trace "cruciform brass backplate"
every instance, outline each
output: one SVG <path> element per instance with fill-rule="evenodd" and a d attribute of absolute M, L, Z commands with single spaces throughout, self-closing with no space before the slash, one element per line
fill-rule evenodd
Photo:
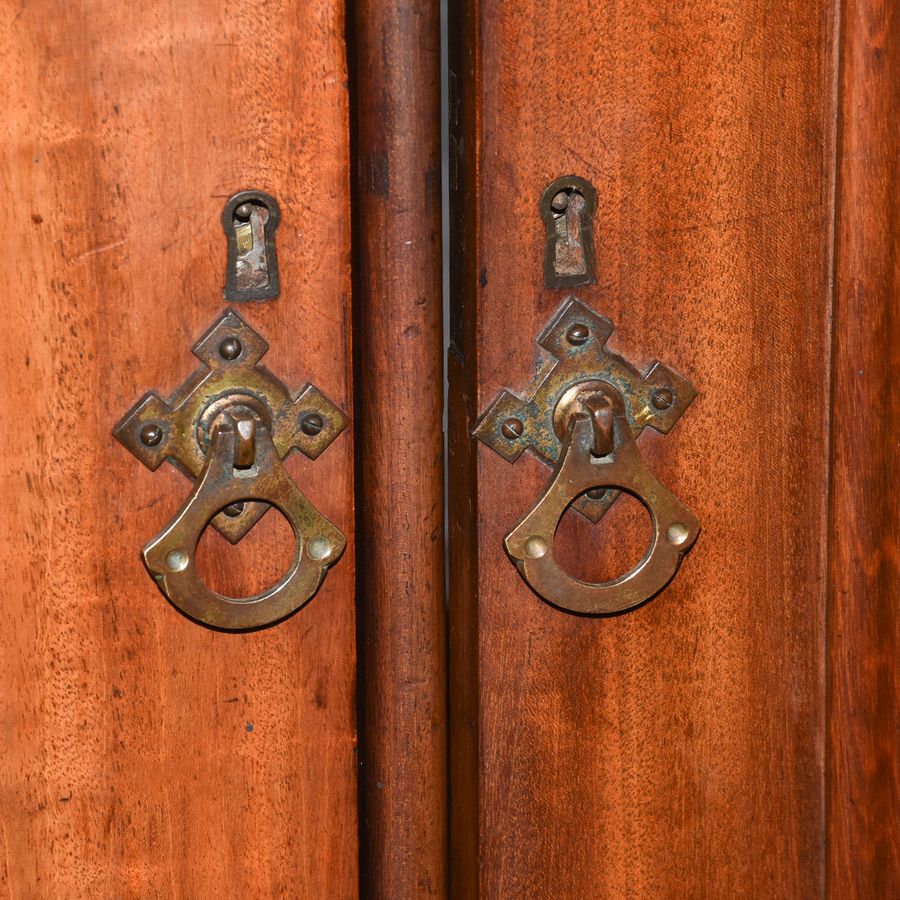
<path fill-rule="evenodd" d="M 195 345 L 192 351 L 203 363 L 167 401 L 150 391 L 122 418 L 113 431 L 114 436 L 152 471 L 167 460 L 195 482 L 204 470 L 213 425 L 223 410 L 240 404 L 256 414 L 267 429 L 280 460 L 295 448 L 315 460 L 349 423 L 346 414 L 311 383 L 295 394 L 259 362 L 268 349 L 268 343 L 233 310 L 228 310 Z M 266 503 L 248 502 L 235 505 L 211 519 L 215 527 L 231 542 L 237 544 L 270 507 Z"/>
<path fill-rule="evenodd" d="M 569 297 L 538 338 L 538 344 L 550 354 L 540 367 L 522 398 L 506 389 L 500 393 L 478 422 L 472 434 L 512 463 L 526 450 L 530 450 L 551 468 L 557 463 L 566 431 L 570 403 L 587 382 L 605 382 L 614 386 L 624 399 L 626 417 L 635 438 L 648 425 L 666 434 L 675 424 L 697 394 L 689 381 L 659 362 L 654 362 L 644 374 L 622 357 L 606 348 L 606 343 L 615 328 L 610 320 L 595 313 L 574 297 Z M 619 495 L 619 491 L 608 489 L 584 495 L 572 505 L 593 522 L 599 521 Z"/>

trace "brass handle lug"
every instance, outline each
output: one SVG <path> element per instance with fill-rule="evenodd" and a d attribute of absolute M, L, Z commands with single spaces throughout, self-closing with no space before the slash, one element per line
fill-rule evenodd
<path fill-rule="evenodd" d="M 581 404 L 591 421 L 593 436 L 591 452 L 594 457 L 607 457 L 613 450 L 614 445 L 613 424 L 615 411 L 609 396 L 604 392 L 592 392 L 581 398 Z M 571 417 L 566 431 L 572 428 L 572 418 Z"/>

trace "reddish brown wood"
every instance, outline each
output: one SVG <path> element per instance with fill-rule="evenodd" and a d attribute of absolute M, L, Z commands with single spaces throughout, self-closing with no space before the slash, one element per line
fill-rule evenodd
<path fill-rule="evenodd" d="M 452 719 L 451 860 L 455 897 L 817 897 L 823 892 L 824 634 L 828 458 L 830 284 L 835 97 L 833 8 L 808 0 L 765 6 L 734 0 L 697 3 L 469 0 L 457 5 L 452 65 L 460 90 L 454 245 L 462 255 L 454 277 L 454 345 L 451 352 L 451 541 L 459 540 L 451 566 Z M 555 610 L 532 594 L 504 554 L 501 540 L 548 480 L 549 470 L 530 457 L 511 465 L 466 437 L 477 415 L 501 389 L 527 386 L 536 364 L 534 338 L 570 292 L 616 322 L 615 347 L 640 365 L 658 357 L 693 380 L 701 394 L 669 436 L 646 432 L 639 443 L 656 473 L 699 515 L 704 533 L 672 585 L 642 609 L 610 619 L 577 618 Z M 542 191 L 555 177 L 578 174 L 593 182 L 600 200 L 594 226 L 598 284 L 569 292 L 543 287 L 544 228 L 537 210 Z M 596 528 L 585 521 L 572 522 L 567 535 L 589 556 L 605 543 L 612 520 Z"/>
<path fill-rule="evenodd" d="M 896 387 L 900 324 L 897 313 L 900 288 L 898 120 L 900 116 L 900 13 L 895 4 L 869 0 L 847 0 L 843 18 L 836 288 L 834 326 L 834 380 L 830 579 L 828 618 L 828 895 L 836 899 L 900 897 L 900 773 L 898 769 L 898 717 L 897 662 L 900 657 L 900 590 L 898 586 L 898 548 L 900 544 L 900 512 L 895 485 L 898 459 L 896 429 L 900 408 Z"/>
<path fill-rule="evenodd" d="M 0 16 L 5 66 L 0 179 L 8 210 L 3 376 L 0 380 L 4 509 L 0 519 L 3 625 L 0 629 L 0 895 L 15 897 L 354 897 L 358 882 L 354 725 L 354 553 L 352 542 L 310 605 L 277 627 L 249 634 L 220 634 L 188 621 L 166 602 L 142 567 L 138 550 L 170 517 L 189 491 L 186 479 L 167 466 L 151 474 L 112 438 L 111 427 L 144 390 L 168 394 L 197 366 L 189 347 L 221 312 L 226 246 L 218 217 L 228 196 L 240 188 L 263 188 L 280 200 L 283 218 L 278 237 L 283 296 L 239 310 L 272 344 L 266 363 L 292 387 L 311 380 L 346 409 L 351 410 L 347 98 L 342 5 L 334 0 L 237 5 L 216 2 L 62 3 L 7 4 Z M 288 466 L 312 501 L 353 538 L 352 436 L 348 431 L 315 463 L 291 458 Z M 213 563 L 224 582 L 239 587 L 242 568 L 274 576 L 276 520 L 271 513 L 256 535 Z"/>
<path fill-rule="evenodd" d="M 441 291 L 439 4 L 357 0 L 354 9 L 358 225 L 357 238 L 359 313 L 356 323 L 360 515 L 361 752 L 364 890 L 374 898 L 446 897 L 446 776 L 446 618 L 444 596 Z"/>

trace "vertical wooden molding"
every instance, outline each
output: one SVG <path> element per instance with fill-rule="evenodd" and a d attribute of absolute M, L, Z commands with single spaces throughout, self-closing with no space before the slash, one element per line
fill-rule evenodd
<path fill-rule="evenodd" d="M 900 513 L 896 483 L 898 465 L 897 434 L 900 400 L 896 382 L 900 331 L 897 311 L 900 300 L 900 142 L 900 6 L 887 0 L 846 0 L 842 40 L 839 179 L 834 329 L 832 483 L 830 526 L 830 585 L 828 615 L 828 895 L 836 900 L 900 897 L 900 792 L 897 743 L 898 712 L 897 663 L 900 652 L 900 590 L 898 584 Z"/>
<path fill-rule="evenodd" d="M 450 889 L 453 900 L 472 900 L 480 896 L 480 783 L 481 779 L 478 608 L 478 532 L 477 447 L 470 433 L 478 414 L 478 239 L 479 233 L 478 194 L 480 58 L 477 27 L 481 0 L 462 0 L 449 4 L 448 39 L 448 81 L 450 224 L 450 340 L 448 359 L 448 465 L 450 737 Z"/>
<path fill-rule="evenodd" d="M 442 421 L 443 398 L 440 189 L 440 4 L 357 0 L 350 29 L 355 89 L 357 317 L 356 321 L 358 484 L 361 743 L 362 892 L 374 898 L 445 897 L 447 876 L 446 619 L 444 600 L 443 456 Z"/>

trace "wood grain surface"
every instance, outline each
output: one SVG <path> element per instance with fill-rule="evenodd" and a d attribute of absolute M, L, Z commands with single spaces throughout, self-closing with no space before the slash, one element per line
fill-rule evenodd
<path fill-rule="evenodd" d="M 831 5 L 804 0 L 767 6 L 735 0 L 616 3 L 467 0 L 452 11 L 451 68 L 459 89 L 453 235 L 463 254 L 453 273 L 454 318 L 451 353 L 451 682 L 460 692 L 451 710 L 451 864 L 454 898 L 813 898 L 824 890 L 825 621 L 830 327 L 833 208 L 836 22 Z M 511 465 L 464 435 L 501 388 L 524 389 L 539 362 L 535 338 L 569 292 L 615 322 L 614 348 L 641 367 L 658 358 L 693 380 L 700 395 L 669 436 L 646 431 L 638 444 L 655 472 L 698 515 L 704 530 L 676 579 L 659 597 L 637 611 L 606 619 L 573 617 L 550 607 L 531 593 L 503 552 L 502 537 L 535 500 L 550 471 L 531 457 Z M 543 287 L 544 228 L 537 210 L 542 191 L 555 178 L 570 173 L 587 178 L 597 190 L 596 285 L 568 292 Z M 565 527 L 587 556 L 606 544 L 610 525 L 576 521 Z"/>
<path fill-rule="evenodd" d="M 440 163 L 440 4 L 356 0 L 352 17 L 353 85 L 355 93 L 357 314 L 354 335 L 358 363 L 357 381 L 360 662 L 360 760 L 363 838 L 362 882 L 366 896 L 391 900 L 447 896 L 446 612 L 444 602 L 443 401 L 442 341 Z"/>
<path fill-rule="evenodd" d="M 900 897 L 900 772 L 898 768 L 898 660 L 900 656 L 900 508 L 895 487 L 899 458 L 896 423 L 900 414 L 896 385 L 900 355 L 900 231 L 900 158 L 897 125 L 900 114 L 900 7 L 880 0 L 849 0 L 844 4 L 841 53 L 841 96 L 833 381 L 834 386 L 828 665 L 828 878 L 830 898 L 869 900 Z"/>
<path fill-rule="evenodd" d="M 348 111 L 342 4 L 331 0 L 243 4 L 213 2 L 65 3 L 40 0 L 4 5 L 0 18 L 5 63 L 0 178 L 7 209 L 7 282 L 1 299 L 5 336 L 0 394 L 2 457 L 0 684 L 0 896 L 42 898 L 354 897 L 357 890 L 357 834 L 354 738 L 355 661 L 352 436 L 348 429 L 316 463 L 292 458 L 288 467 L 314 504 L 352 538 L 314 601 L 278 627 L 247 634 L 217 633 L 189 621 L 165 601 L 142 566 L 138 550 L 166 523 L 189 491 L 188 481 L 168 465 L 151 474 L 110 436 L 113 424 L 146 389 L 169 395 L 197 365 L 190 346 L 222 311 L 226 245 L 218 217 L 229 195 L 246 187 L 272 192 L 284 216 L 277 237 L 282 284 L 281 299 L 239 309 L 271 343 L 266 363 L 293 388 L 309 380 L 351 411 Z M 245 544 L 233 549 L 213 539 L 214 575 L 238 589 L 256 577 L 276 577 L 278 524 L 271 513 Z"/>

